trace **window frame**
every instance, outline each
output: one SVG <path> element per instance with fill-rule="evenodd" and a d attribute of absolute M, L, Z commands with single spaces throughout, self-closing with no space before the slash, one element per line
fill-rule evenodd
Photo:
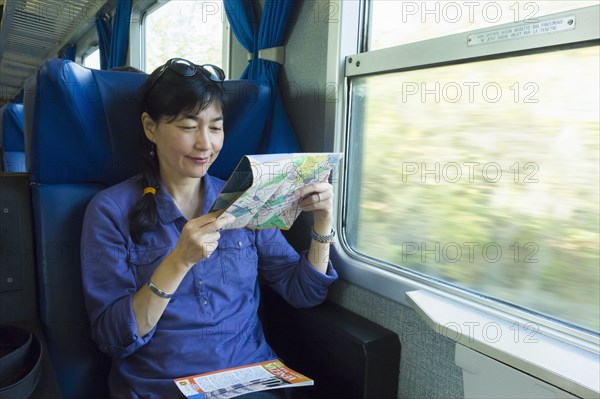
<path fill-rule="evenodd" d="M 335 46 L 339 52 L 336 60 L 339 64 L 338 92 L 341 97 L 335 108 L 336 116 L 331 118 L 331 124 L 337 133 L 335 140 L 335 149 L 350 155 L 350 127 L 352 79 L 357 77 L 438 66 L 447 64 L 471 62 L 508 56 L 515 56 L 575 43 L 598 42 L 600 35 L 597 21 L 600 14 L 600 6 L 594 6 L 546 15 L 537 19 L 544 20 L 564 16 L 575 15 L 578 29 L 552 34 L 528 37 L 514 41 L 500 42 L 470 47 L 464 45 L 469 35 L 520 25 L 519 22 L 499 25 L 398 46 L 389 48 L 362 52 L 365 42 L 364 35 L 369 31 L 368 26 L 360 24 L 370 6 L 368 0 L 359 2 L 340 2 L 342 18 L 337 29 L 339 37 L 330 40 L 330 47 Z M 350 196 L 348 192 L 349 170 L 345 163 L 336 189 L 337 227 L 339 233 L 335 254 L 336 266 L 344 279 L 407 306 L 413 305 L 405 294 L 417 290 L 425 290 L 462 303 L 472 308 L 512 322 L 533 323 L 539 328 L 539 333 L 596 354 L 600 352 L 600 336 L 565 324 L 528 310 L 489 299 L 437 279 L 363 255 L 353 250 L 349 244 L 345 224 L 349 210 L 345 207 Z M 439 51 L 421 51 L 433 45 L 438 46 Z M 334 62 L 334 56 L 330 55 L 330 63 Z"/>
<path fill-rule="evenodd" d="M 137 45 L 139 57 L 137 61 L 138 67 L 141 71 L 146 69 L 146 19 L 150 14 L 169 2 L 175 0 L 157 0 L 144 8 L 138 11 L 138 23 L 135 31 L 131 29 L 131 38 L 130 42 L 135 38 Z M 222 31 L 222 44 L 223 44 L 221 60 L 221 66 L 228 78 L 232 76 L 231 69 L 231 58 L 232 40 L 231 29 L 227 18 L 225 16 Z M 225 13 L 224 7 L 222 11 L 224 15 Z"/>

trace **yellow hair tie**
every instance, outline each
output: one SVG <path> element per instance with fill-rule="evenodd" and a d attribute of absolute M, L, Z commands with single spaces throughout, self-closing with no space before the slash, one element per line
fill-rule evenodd
<path fill-rule="evenodd" d="M 144 197 L 146 194 L 150 194 L 155 195 L 156 193 L 156 189 L 153 187 L 146 187 L 145 189 L 144 187 L 143 193 Z"/>

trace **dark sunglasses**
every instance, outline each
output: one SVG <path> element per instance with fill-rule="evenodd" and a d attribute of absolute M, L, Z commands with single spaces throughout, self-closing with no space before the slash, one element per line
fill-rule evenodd
<path fill-rule="evenodd" d="M 151 83 L 148 92 L 150 92 L 154 86 L 163 75 L 167 69 L 169 69 L 178 74 L 185 77 L 191 77 L 199 73 L 203 79 L 218 82 L 223 82 L 225 78 L 225 72 L 220 68 L 211 64 L 197 65 L 185 59 L 179 58 L 172 58 L 167 61 L 160 69 Z"/>

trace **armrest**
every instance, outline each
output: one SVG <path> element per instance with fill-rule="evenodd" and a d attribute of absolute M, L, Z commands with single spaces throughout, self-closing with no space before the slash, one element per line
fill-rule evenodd
<path fill-rule="evenodd" d="M 30 396 L 32 398 L 57 399 L 61 399 L 61 395 L 58 387 L 58 383 L 53 365 L 49 355 L 45 336 L 38 320 L 16 320 L 6 324 L 23 328 L 33 333 L 39 338 L 41 346 L 42 354 L 39 381 L 34 391 Z"/>
<path fill-rule="evenodd" d="M 400 343 L 397 334 L 330 301 L 311 309 L 296 309 L 289 305 L 274 291 L 268 287 L 262 286 L 261 317 L 266 338 L 281 359 L 292 368 L 315 380 L 315 385 L 311 387 L 294 388 L 294 398 L 308 398 L 315 399 L 341 397 L 348 399 L 367 399 L 397 398 L 400 352 Z"/>

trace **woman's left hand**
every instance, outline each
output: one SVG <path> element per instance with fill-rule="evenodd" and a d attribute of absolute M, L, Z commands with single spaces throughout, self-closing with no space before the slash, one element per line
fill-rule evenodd
<path fill-rule="evenodd" d="M 302 198 L 299 204 L 300 208 L 304 211 L 312 211 L 314 219 L 314 229 L 316 233 L 326 235 L 331 231 L 333 216 L 333 188 L 331 184 L 326 181 L 322 181 L 310 184 L 297 190 L 295 194 Z"/>

